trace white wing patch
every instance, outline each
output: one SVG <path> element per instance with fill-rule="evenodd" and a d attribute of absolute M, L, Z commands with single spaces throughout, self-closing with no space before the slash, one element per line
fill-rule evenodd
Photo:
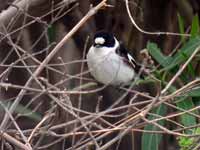
<path fill-rule="evenodd" d="M 129 54 L 127 54 L 129 62 L 133 65 L 134 68 L 137 66 L 135 65 L 136 63 L 135 59 Z"/>
<path fill-rule="evenodd" d="M 103 45 L 105 43 L 105 39 L 101 37 L 99 37 L 95 39 L 95 44 L 98 44 Z"/>

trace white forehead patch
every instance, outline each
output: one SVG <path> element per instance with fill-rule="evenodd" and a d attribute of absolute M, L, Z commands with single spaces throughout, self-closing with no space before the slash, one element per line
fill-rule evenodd
<path fill-rule="evenodd" d="M 105 43 L 105 39 L 101 37 L 97 37 L 99 38 L 95 38 L 95 44 L 98 44 L 103 45 Z"/>

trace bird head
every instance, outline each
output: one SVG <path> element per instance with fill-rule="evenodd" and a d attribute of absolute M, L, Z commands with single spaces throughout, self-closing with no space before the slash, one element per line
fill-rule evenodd
<path fill-rule="evenodd" d="M 102 31 L 101 32 L 97 32 L 94 37 L 93 42 L 93 46 L 97 48 L 104 47 L 114 47 L 116 42 L 114 35 L 108 32 Z"/>

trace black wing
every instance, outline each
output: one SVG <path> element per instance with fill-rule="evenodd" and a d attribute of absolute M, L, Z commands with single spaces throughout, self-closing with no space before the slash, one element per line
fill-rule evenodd
<path fill-rule="evenodd" d="M 124 62 L 129 64 L 134 69 L 136 73 L 140 73 L 139 72 L 141 68 L 141 66 L 137 64 L 134 58 L 129 54 L 127 50 L 124 46 L 125 45 L 121 44 L 120 45 L 116 51 L 117 54 L 124 58 Z"/>

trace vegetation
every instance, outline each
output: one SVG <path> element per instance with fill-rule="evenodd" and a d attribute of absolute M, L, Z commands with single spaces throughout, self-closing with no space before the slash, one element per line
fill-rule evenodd
<path fill-rule="evenodd" d="M 199 21 L 200 9 L 200 2 L 195 0 L 186 1 L 174 0 L 119 0 L 83 0 L 21 0 L 17 1 L 11 0 L 0 0 L 0 99 L 0 149 L 23 149 L 27 150 L 36 149 L 70 149 L 127 150 L 178 150 L 200 150 L 200 108 L 200 54 L 200 25 Z M 91 44 L 91 39 L 97 30 L 106 30 L 114 33 L 118 39 L 122 40 L 140 65 L 145 73 L 145 77 L 131 83 L 129 87 L 113 87 L 109 85 L 100 85 L 90 75 L 86 63 L 85 56 Z"/>

